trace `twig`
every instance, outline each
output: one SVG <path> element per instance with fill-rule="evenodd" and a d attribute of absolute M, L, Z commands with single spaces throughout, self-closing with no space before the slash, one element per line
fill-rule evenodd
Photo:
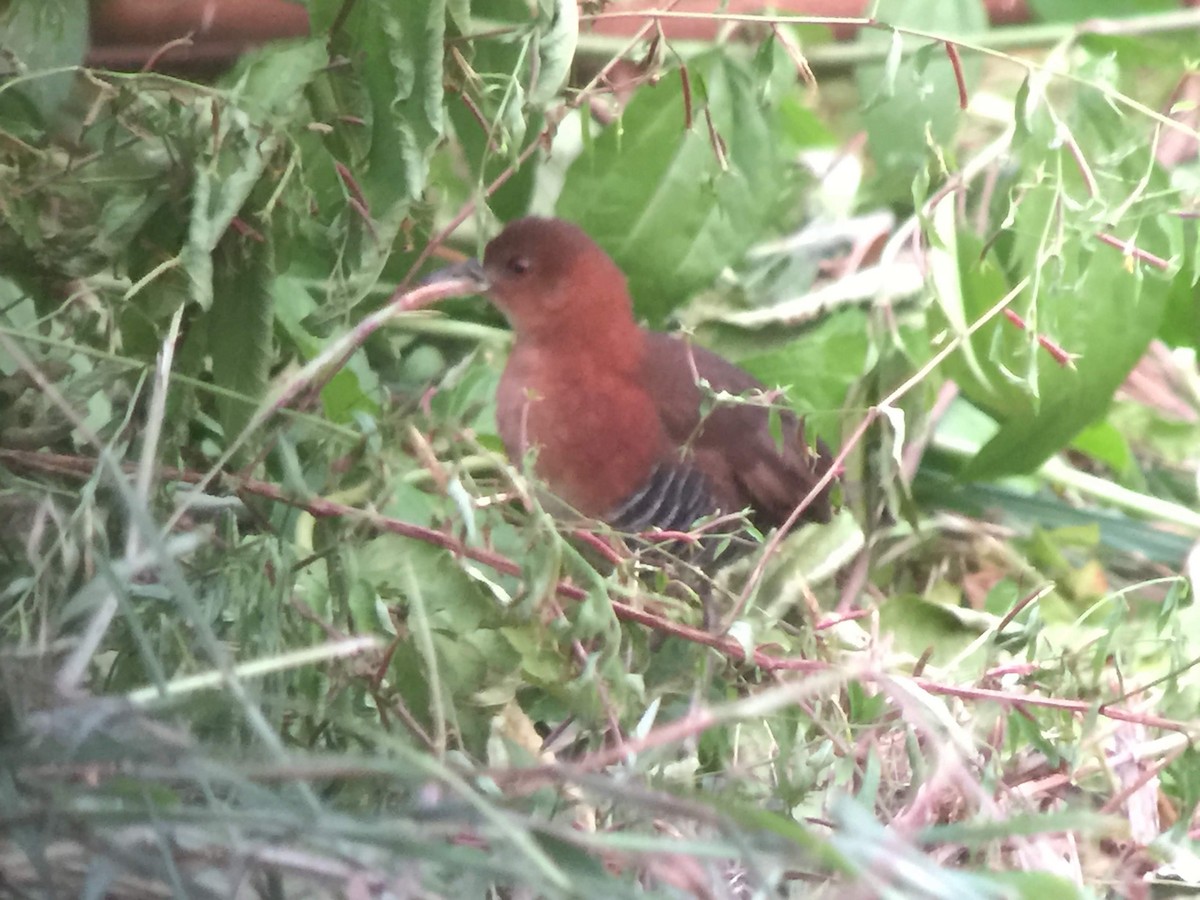
<path fill-rule="evenodd" d="M 344 517 L 392 533 L 431 543 L 505 574 L 521 576 L 521 565 L 495 551 L 467 546 L 448 534 L 320 498 L 301 499 L 287 496 L 275 485 L 260 481 L 226 476 L 219 480 L 223 485 L 299 508 L 316 517 Z M 930 694 L 997 702 L 1014 708 L 1035 707 L 1054 709 L 1081 715 L 1093 715 L 1186 733 L 1192 730 L 1186 723 L 1106 704 L 1024 694 L 984 688 L 949 685 L 926 678 L 912 678 L 884 673 L 856 672 L 856 678 L 873 681 L 884 679 L 909 683 Z M 775 655 L 756 648 L 747 649 L 736 640 L 673 621 L 622 601 L 609 599 L 616 617 L 623 622 L 642 625 L 658 632 L 713 649 L 730 662 L 750 664 L 766 672 L 839 673 L 838 665 L 826 661 Z M 25 468 L 86 478 L 97 464 L 91 459 L 0 448 L 0 460 Z M 207 476 L 163 466 L 159 471 L 160 479 L 190 482 Z M 560 581 L 553 590 L 561 597 L 578 600 L 586 598 L 586 591 L 572 584 Z"/>

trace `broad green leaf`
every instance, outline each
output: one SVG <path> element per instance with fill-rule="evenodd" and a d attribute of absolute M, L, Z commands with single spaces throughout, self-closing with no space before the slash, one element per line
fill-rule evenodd
<path fill-rule="evenodd" d="M 946 603 L 937 602 L 910 595 L 898 595 L 891 597 L 879 607 L 880 627 L 888 633 L 899 650 L 918 658 L 931 649 L 931 661 L 936 665 L 943 665 L 954 659 L 978 637 L 984 625 L 981 621 L 963 621 L 971 611 Z M 971 661 L 979 662 L 981 647 L 964 663 L 969 667 Z"/>
<path fill-rule="evenodd" d="M 936 347 L 955 339 L 961 341 L 959 348 L 943 365 L 944 373 L 955 380 L 968 396 L 981 403 L 985 397 L 989 406 L 1004 406 L 1002 395 L 1008 386 L 996 373 L 990 362 L 987 341 L 992 339 L 995 328 L 989 329 L 986 337 L 978 333 L 968 338 L 968 330 L 987 309 L 980 301 L 984 298 L 998 299 L 1008 290 L 1003 275 L 987 256 L 981 256 L 982 243 L 971 235 L 959 235 L 955 220 L 957 198 L 952 194 L 936 205 L 930 218 L 931 232 L 929 263 L 936 304 L 929 312 L 930 342 Z"/>
<path fill-rule="evenodd" d="M 579 27 L 579 13 L 576 0 L 539 0 L 539 23 L 544 23 L 538 35 L 536 46 L 538 59 L 537 78 L 530 91 L 530 102 L 536 106 L 548 103 L 556 96 L 569 75 L 577 44 Z"/>
<path fill-rule="evenodd" d="M 328 65 L 327 51 L 322 41 L 313 39 L 288 43 L 278 43 L 245 55 L 231 73 L 221 80 L 229 86 L 229 100 L 260 124 L 290 125 L 306 105 L 306 92 L 313 81 Z"/>
<path fill-rule="evenodd" d="M 425 542 L 391 535 L 381 535 L 355 551 L 353 570 L 354 583 L 367 600 L 358 618 L 360 625 L 376 619 L 374 604 L 377 597 L 391 619 L 400 621 L 399 646 L 391 657 L 391 675 L 417 715 L 424 719 L 440 706 L 431 702 L 436 686 L 441 708 L 477 749 L 484 738 L 489 711 L 475 708 L 474 698 L 508 679 L 522 664 L 522 654 L 505 637 L 503 611 L 455 561 L 449 552 Z"/>
<path fill-rule="evenodd" d="M 1076 213 L 1059 187 L 1048 185 L 1032 189 L 1025 197 L 1042 201 L 1019 207 L 1016 214 L 1016 246 L 1025 270 L 1035 273 L 1032 289 L 1024 294 L 1020 312 L 1029 330 L 1015 335 L 1017 327 L 1000 316 L 977 334 L 977 341 L 988 341 L 990 362 L 1009 379 L 1009 386 L 988 397 L 966 386 L 966 394 L 1001 421 L 1001 429 L 968 467 L 965 476 L 981 478 L 1032 471 L 1107 409 L 1112 396 L 1159 329 L 1166 305 L 1168 282 L 1140 262 L 1092 238 L 1096 225 Z M 1162 258 L 1170 258 L 1171 233 L 1179 224 L 1168 215 L 1148 211 L 1112 228 L 1115 236 Z M 1073 367 L 1064 366 L 1037 343 L 1040 335 L 1075 357 Z M 1074 240 L 1063 240 L 1064 229 L 1074 230 Z M 984 308 L 999 297 L 979 297 Z M 1014 336 L 1025 345 L 1014 347 Z"/>
<path fill-rule="evenodd" d="M 456 75 L 445 106 L 470 172 L 472 189 L 481 190 L 509 167 L 530 142 L 538 139 L 544 123 L 540 106 L 528 95 L 533 77 L 539 77 L 539 48 L 561 45 L 562 40 L 541 29 L 552 28 L 553 20 L 546 14 L 531 21 L 527 0 L 496 0 L 488 6 L 488 16 L 502 32 L 497 36 L 480 38 L 462 49 L 470 65 L 470 76 Z M 526 214 L 538 166 L 535 158 L 529 160 L 488 199 L 488 205 L 503 222 Z M 462 179 L 459 165 L 448 174 L 451 179 Z"/>
<path fill-rule="evenodd" d="M 227 440 L 233 440 L 248 422 L 266 391 L 273 348 L 272 296 L 269 287 L 270 249 L 263 243 L 230 234 L 215 253 L 214 292 L 213 305 L 207 320 L 214 383 L 248 399 L 249 403 L 222 396 L 217 397 L 218 410 Z"/>
<path fill-rule="evenodd" d="M 691 89 L 690 129 L 680 72 L 669 73 L 655 86 L 637 91 L 619 120 L 590 142 L 568 171 L 556 213 L 579 224 L 611 254 L 626 274 L 639 313 L 657 324 L 695 291 L 712 283 L 723 268 L 739 261 L 748 247 L 780 221 L 797 186 L 797 175 L 779 141 L 792 133 L 780 124 L 779 96 L 757 81 L 745 67 L 716 50 L 690 59 L 687 71 Z M 713 133 L 707 127 L 706 111 L 712 117 Z"/>
<path fill-rule="evenodd" d="M 443 40 L 445 28 L 445 2 L 441 0 L 394 4 L 380 0 L 366 0 L 352 4 L 338 32 L 331 36 L 331 47 L 344 55 L 350 71 L 340 77 L 354 79 L 349 87 L 365 92 L 367 145 L 365 159 L 344 160 L 354 172 L 373 218 L 393 220 L 396 207 L 405 208 L 423 193 L 427 179 L 430 155 L 443 134 Z M 342 126 L 361 130 L 363 126 Z"/>
<path fill-rule="evenodd" d="M 1041 364 L 1036 338 L 1001 313 L 973 332 L 943 364 L 944 372 L 955 380 L 968 398 L 995 417 L 1025 415 L 1039 403 Z M 994 255 L 985 252 L 982 239 L 953 227 L 942 230 L 945 220 L 940 213 L 952 210 L 954 204 L 946 204 L 934 215 L 935 233 L 945 237 L 930 248 L 937 302 L 929 321 L 931 337 L 936 344 L 966 335 L 968 329 L 1011 289 Z M 1026 322 L 1034 321 L 1028 292 L 1013 299 L 1006 308 Z M 1030 196 L 1025 200 L 1037 209 L 1029 213 L 1032 219 L 1040 212 L 1050 215 L 1045 205 L 1037 206 L 1038 197 Z"/>
<path fill-rule="evenodd" d="M 1080 46 L 1097 56 L 1113 55 L 1124 69 L 1145 67 L 1163 71 L 1177 72 L 1189 66 L 1195 52 L 1195 34 L 1193 30 L 1180 29 L 1173 32 L 1137 35 L 1105 34 L 1094 32 L 1085 32 L 1078 37 Z M 1172 8 L 1176 5 L 1173 0 L 1164 0 L 1164 8 Z M 1091 0 L 1082 0 L 1085 4 Z M 1132 1 L 1140 5 L 1139 0 Z"/>
<path fill-rule="evenodd" d="M 1119 476 L 1127 475 L 1135 464 L 1134 458 L 1126 436 L 1110 422 L 1105 420 L 1095 422 L 1084 428 L 1074 439 L 1071 445 L 1073 449 L 1086 454 L 1108 466 Z"/>
<path fill-rule="evenodd" d="M 933 158 L 951 143 L 958 125 L 960 109 L 959 90 L 954 69 L 942 44 L 909 38 L 886 30 L 863 28 L 858 43 L 870 47 L 890 46 L 884 62 L 858 68 L 858 87 L 867 104 L 863 113 L 871 154 L 877 169 L 878 189 L 885 198 L 904 201 L 911 196 L 914 174 L 923 171 Z M 987 27 L 987 15 L 981 0 L 949 0 L 933 4 L 922 0 L 881 0 L 874 6 L 874 17 L 891 26 L 905 26 L 949 36 L 980 33 Z M 968 92 L 979 76 L 979 61 L 966 54 L 960 54 L 962 72 Z"/>
<path fill-rule="evenodd" d="M 1026 180 L 1010 186 L 1003 228 L 985 254 L 981 238 L 952 230 L 949 219 L 935 212 L 933 257 L 940 318 L 931 318 L 932 335 L 945 328 L 958 335 L 1006 294 L 1018 276 L 1028 278 L 1028 286 L 1007 307 L 1020 321 L 998 315 L 976 331 L 967 344 L 945 362 L 946 373 L 961 385 L 964 395 L 999 422 L 1001 428 L 962 473 L 969 479 L 1031 472 L 1105 412 L 1113 394 L 1160 327 L 1171 282 L 1150 263 L 1100 240 L 1126 242 L 1177 270 L 1186 250 L 1174 195 L 1151 157 L 1149 145 L 1131 135 L 1120 112 L 1092 87 L 1082 87 L 1065 113 L 1055 109 L 1061 102 L 1037 92 L 1028 84 L 1020 102 L 1026 123 L 1013 142 Z M 1090 78 L 1101 83 L 1116 77 L 1110 60 L 1098 60 L 1087 69 Z M 958 284 L 950 262 L 957 258 Z"/>
<path fill-rule="evenodd" d="M 310 19 L 315 34 L 337 28 L 328 38 L 330 58 L 325 77 L 312 90 L 315 119 L 324 125 L 320 152 L 307 144 L 305 178 L 313 178 L 319 206 L 313 210 L 321 219 L 306 233 L 293 258 L 296 265 L 305 266 L 304 256 L 325 256 L 332 236 L 335 250 L 325 269 L 334 273 L 325 308 L 335 317 L 366 298 L 404 237 L 414 204 L 426 192 L 432 156 L 444 133 L 443 74 L 446 3 L 442 0 L 402 3 L 379 0 L 347 3 L 313 0 Z"/>
<path fill-rule="evenodd" d="M 460 34 L 470 33 L 472 26 L 470 6 L 472 0 L 447 0 L 447 10 L 450 22 Z"/>
<path fill-rule="evenodd" d="M 55 69 L 77 66 L 83 63 L 89 36 L 89 3 L 85 0 L 14 0 L 0 6 L 0 74 L 4 81 L 14 76 L 22 78 L 15 90 L 32 104 L 44 124 L 50 123 L 71 89 L 75 76 L 74 72 L 48 72 Z M 0 105 L 6 99 L 0 93 Z"/>
<path fill-rule="evenodd" d="M 1200 750 L 1189 746 L 1165 768 L 1163 775 L 1163 790 L 1169 796 L 1176 797 L 1185 809 L 1196 809 L 1200 804 Z M 1186 834 L 1185 826 L 1178 829 Z"/>
<path fill-rule="evenodd" d="M 199 114 L 196 123 L 200 128 L 206 125 L 214 132 L 214 151 L 200 156 L 195 163 L 187 238 L 180 253 L 193 301 L 206 310 L 212 306 L 214 285 L 213 252 L 264 173 L 280 141 L 278 133 L 258 128 L 241 109 L 229 106 L 219 109 L 214 103 L 208 110 Z"/>
<path fill-rule="evenodd" d="M 231 76 L 230 105 L 210 109 L 215 151 L 209 159 L 197 164 L 187 240 L 181 254 L 194 298 L 203 307 L 212 307 L 208 339 L 214 360 L 214 382 L 256 402 L 264 395 L 270 363 L 272 326 L 269 269 L 272 254 L 261 238 L 240 237 L 229 227 L 263 177 L 279 139 L 275 129 L 286 127 L 303 103 L 304 91 L 325 65 L 325 51 L 319 43 L 309 41 L 248 56 Z M 237 436 L 256 405 L 222 398 L 218 405 L 227 437 Z"/>
<path fill-rule="evenodd" d="M 851 389 L 864 373 L 868 364 L 869 346 L 866 315 L 862 310 L 850 309 L 829 317 L 800 338 L 777 350 L 740 359 L 738 363 L 770 387 L 783 386 L 792 407 L 804 414 L 811 425 L 810 436 L 818 435 L 835 444 L 840 436 L 840 412 Z"/>
<path fill-rule="evenodd" d="M 1115 403 L 1106 418 L 1116 429 L 1134 439 L 1139 449 L 1172 466 L 1185 470 L 1196 460 L 1196 448 L 1200 446 L 1200 425 L 1148 405 L 1127 400 L 1120 400 Z M 1194 505 L 1195 483 L 1187 484 L 1192 479 L 1185 477 L 1183 492 L 1174 498 Z"/>
<path fill-rule="evenodd" d="M 1170 347 L 1189 347 L 1200 349 L 1200 303 L 1197 299 L 1196 283 L 1200 268 L 1200 240 L 1197 235 L 1199 225 L 1194 218 L 1183 222 L 1184 248 L 1182 253 L 1183 267 L 1171 281 L 1168 293 L 1166 309 L 1158 337 Z"/>

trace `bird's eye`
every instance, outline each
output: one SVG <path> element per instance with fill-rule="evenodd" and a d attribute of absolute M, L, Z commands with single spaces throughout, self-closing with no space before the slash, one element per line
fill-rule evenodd
<path fill-rule="evenodd" d="M 508 262 L 508 269 L 515 274 L 520 275 L 525 274 L 531 267 L 531 262 L 527 257 L 521 256 L 512 257 Z"/>

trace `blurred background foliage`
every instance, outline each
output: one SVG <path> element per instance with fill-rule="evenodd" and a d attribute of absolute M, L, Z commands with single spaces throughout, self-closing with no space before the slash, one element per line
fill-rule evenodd
<path fill-rule="evenodd" d="M 551 0 L 308 0 L 311 37 L 267 43 L 215 78 L 87 69 L 87 0 L 9 0 L 0 18 L 0 883 L 26 896 L 715 896 L 1129 896 L 1152 879 L 1200 883 L 1191 832 L 1200 786 L 1193 764 L 1200 651 L 1191 592 L 1199 444 L 1196 11 L 1168 3 L 1037 1 L 1029 25 L 991 28 L 981 2 L 882 2 L 851 44 L 801 17 L 687 13 L 716 26 L 713 40 L 673 39 L 670 17 L 637 18 L 619 41 L 591 30 L 622 5 Z M 535 507 L 523 475 L 503 461 L 490 403 L 508 340 L 500 316 L 479 301 L 457 300 L 351 340 L 356 325 L 440 263 L 477 252 L 505 221 L 529 213 L 564 216 L 585 228 L 626 271 L 639 316 L 654 327 L 683 328 L 776 387 L 831 445 L 849 447 L 841 513 L 784 541 L 759 579 L 749 563 L 712 586 L 728 633 L 704 636 L 700 606 L 655 571 L 601 565 Z"/>

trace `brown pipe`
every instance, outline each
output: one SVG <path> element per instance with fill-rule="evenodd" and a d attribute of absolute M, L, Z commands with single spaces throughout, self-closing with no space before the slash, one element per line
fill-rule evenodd
<path fill-rule="evenodd" d="M 92 7 L 92 45 L 87 62 L 92 66 L 137 69 L 156 56 L 168 42 L 191 36 L 191 46 L 171 47 L 154 64 L 213 67 L 232 62 L 244 49 L 275 39 L 308 35 L 307 12 L 302 4 L 288 0 L 96 0 Z M 673 7 L 674 12 L 752 14 L 768 8 L 779 14 L 847 18 L 862 17 L 870 6 L 869 0 L 683 0 Z M 711 40 L 723 24 L 710 19 L 663 19 L 660 24 L 667 38 L 677 40 Z M 985 0 L 992 25 L 1017 24 L 1029 20 L 1029 9 L 1024 0 Z M 596 34 L 631 35 L 645 22 L 637 16 L 588 20 L 585 15 L 583 28 Z M 628 0 L 606 4 L 606 12 L 664 9 L 667 0 Z M 854 26 L 834 26 L 835 36 L 844 40 L 855 36 Z M 1182 0 L 1180 6 L 1194 6 L 1199 0 Z"/>
<path fill-rule="evenodd" d="M 216 72 L 228 66 L 246 50 L 274 39 L 305 36 L 309 30 L 307 12 L 304 6 L 285 0 L 120 0 L 97 0 L 91 9 L 91 45 L 86 61 L 89 66 L 122 70 L 139 69 L 152 59 L 156 68 Z M 178 45 L 162 49 L 173 41 L 180 41 Z"/>
<path fill-rule="evenodd" d="M 197 42 L 229 40 L 250 43 L 261 43 L 275 38 L 300 36 L 308 33 L 307 11 L 302 4 L 284 0 L 134 0 L 101 0 L 92 6 L 92 38 L 96 44 L 161 44 L 193 33 Z"/>

